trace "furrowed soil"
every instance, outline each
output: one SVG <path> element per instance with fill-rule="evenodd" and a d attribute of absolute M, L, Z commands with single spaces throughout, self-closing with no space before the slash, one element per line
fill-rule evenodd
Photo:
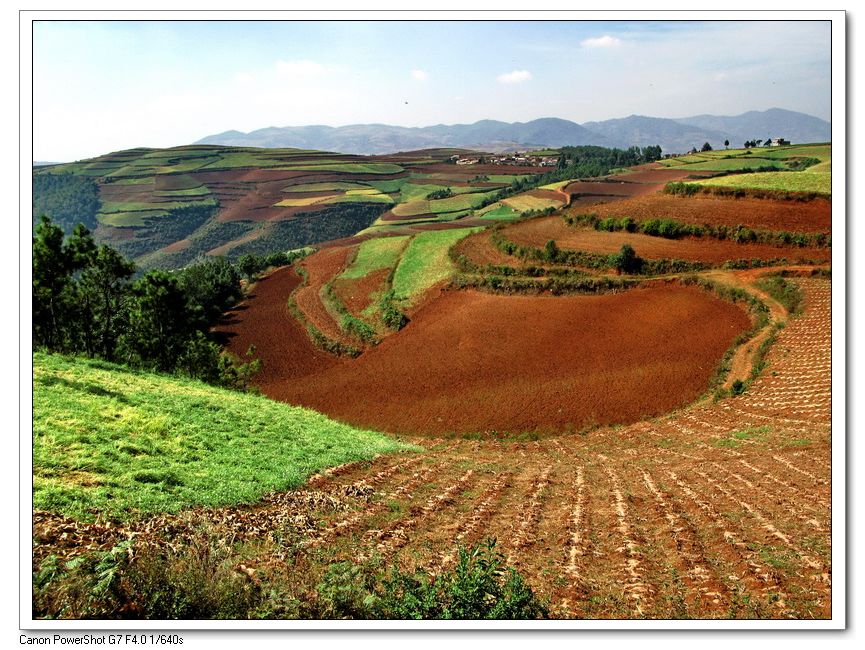
<path fill-rule="evenodd" d="M 227 314 L 215 330 L 231 352 L 242 359 L 251 345 L 255 347 L 254 357 L 263 361 L 261 370 L 256 374 L 256 381 L 264 385 L 277 383 L 287 376 L 299 378 L 322 370 L 335 364 L 335 358 L 312 345 L 305 329 L 290 313 L 288 307 L 288 297 L 302 282 L 301 277 L 290 267 L 282 267 L 259 280 L 252 288 L 245 301 Z"/>
<path fill-rule="evenodd" d="M 379 457 L 376 461 L 345 466 L 314 476 L 303 489 L 272 495 L 256 504 L 162 516 L 124 525 L 82 524 L 46 513 L 34 513 L 34 549 L 36 562 L 51 550 L 64 560 L 91 549 L 109 550 L 119 541 L 132 537 L 135 546 L 182 544 L 198 526 L 260 549 L 257 557 L 237 557 L 242 569 L 295 581 L 298 567 L 319 576 L 334 561 L 360 562 L 377 555 L 388 564 L 437 572 L 455 565 L 457 543 L 468 545 L 490 537 L 540 596 L 549 599 L 554 618 L 608 618 L 827 619 L 832 613 L 831 553 L 830 286 L 828 279 L 796 279 L 805 296 L 802 315 L 790 319 L 767 356 L 767 369 L 742 396 L 695 404 L 663 418 L 536 441 L 418 439 L 427 452 Z M 265 298 L 275 305 L 297 279 L 286 268 L 258 284 L 250 311 Z M 267 542 L 290 524 L 298 533 L 294 552 Z M 306 353 L 295 348 L 286 358 Z"/>
<path fill-rule="evenodd" d="M 623 200 L 586 211 L 596 214 L 601 218 L 613 217 L 618 219 L 629 217 L 639 222 L 654 219 L 673 219 L 684 223 L 735 226 L 741 225 L 754 229 L 796 232 L 829 232 L 831 227 L 831 202 L 820 198 L 809 201 L 788 201 L 747 198 L 727 198 L 705 195 L 682 197 L 658 193 L 648 196 Z"/>
<path fill-rule="evenodd" d="M 355 248 L 351 247 L 335 247 L 323 249 L 315 254 L 308 257 L 301 262 L 302 267 L 308 272 L 308 278 L 306 284 L 297 291 L 295 295 L 296 304 L 307 320 L 328 337 L 335 340 L 342 340 L 346 338 L 333 316 L 326 308 L 322 300 L 320 293 L 325 284 L 340 273 L 346 267 Z"/>
<path fill-rule="evenodd" d="M 472 291 L 447 291 L 420 310 L 407 327 L 356 359 L 340 361 L 324 371 L 296 378 L 288 374 L 255 379 L 262 392 L 272 398 L 310 407 L 343 421 L 388 432 L 422 435 L 482 432 L 536 432 L 546 434 L 580 430 L 589 425 L 631 422 L 644 416 L 657 415 L 688 403 L 703 392 L 719 358 L 740 332 L 749 328 L 749 320 L 739 308 L 694 288 L 667 285 L 618 295 L 563 297 L 501 296 Z M 262 355 L 266 367 L 276 363 Z M 238 337 L 244 344 L 250 336 Z"/>
<path fill-rule="evenodd" d="M 369 273 L 361 278 L 353 279 L 340 278 L 334 281 L 333 288 L 336 295 L 353 315 L 358 315 L 372 304 L 374 296 L 384 290 L 390 270 L 386 268 Z"/>
<path fill-rule="evenodd" d="M 504 236 L 510 241 L 522 246 L 541 248 L 552 238 L 561 249 L 586 251 L 592 253 L 609 254 L 618 252 L 625 243 L 631 245 L 639 256 L 649 259 L 675 259 L 713 263 L 722 263 L 727 260 L 750 259 L 770 260 L 775 259 L 785 259 L 792 263 L 809 261 L 826 262 L 831 260 L 831 249 L 819 247 L 778 246 L 754 243 L 739 243 L 707 237 L 695 238 L 668 239 L 636 233 L 600 231 L 569 226 L 558 215 L 525 221 L 510 226 L 503 231 Z"/>

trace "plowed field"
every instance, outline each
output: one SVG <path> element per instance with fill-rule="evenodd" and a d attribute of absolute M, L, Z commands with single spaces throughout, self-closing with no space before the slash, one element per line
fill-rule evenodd
<path fill-rule="evenodd" d="M 34 514 L 35 549 L 53 548 L 64 559 L 87 547 L 107 549 L 137 529 L 136 544 L 184 538 L 189 528 L 206 523 L 238 542 L 256 542 L 294 522 L 301 521 L 298 557 L 289 566 L 325 567 L 334 560 L 360 561 L 377 554 L 387 561 L 436 571 L 454 565 L 456 543 L 469 544 L 490 536 L 541 595 L 550 598 L 552 615 L 567 618 L 827 618 L 832 610 L 830 535 L 830 284 L 824 279 L 795 280 L 805 292 L 804 313 L 788 322 L 768 356 L 768 369 L 743 396 L 693 406 L 661 419 L 532 442 L 422 440 L 428 452 L 382 457 L 370 464 L 350 465 L 311 479 L 305 489 L 274 495 L 255 505 L 195 511 L 180 517 L 162 517 L 121 528 L 78 524 L 42 513 Z M 265 552 L 246 567 L 291 574 L 282 557 Z"/>
<path fill-rule="evenodd" d="M 312 346 L 305 330 L 288 311 L 288 298 L 292 291 L 301 284 L 301 279 L 291 267 L 283 267 L 260 280 L 255 284 L 246 301 L 227 314 L 216 330 L 225 341 L 230 351 L 241 358 L 252 344 L 256 349 L 255 357 L 263 360 L 262 368 L 256 376 L 256 381 L 266 384 L 278 383 L 286 377 L 300 378 L 334 365 L 336 361 L 332 356 Z"/>
<path fill-rule="evenodd" d="M 386 268 L 369 273 L 361 278 L 341 278 L 334 281 L 333 288 L 337 296 L 352 314 L 358 315 L 372 303 L 373 296 L 378 292 L 383 292 L 390 269 Z"/>
<path fill-rule="evenodd" d="M 600 231 L 570 227 L 557 215 L 517 223 L 505 229 L 504 234 L 507 239 L 519 245 L 541 248 L 551 239 L 555 240 L 559 247 L 566 250 L 576 250 L 604 254 L 617 253 L 624 243 L 631 245 L 639 256 L 649 259 L 661 259 L 665 258 L 712 263 L 721 263 L 728 260 L 749 259 L 786 259 L 791 263 L 813 260 L 823 262 L 831 260 L 831 249 L 744 243 L 740 244 L 730 240 L 720 240 L 707 237 L 697 238 L 668 239 L 635 233 Z"/>
<path fill-rule="evenodd" d="M 295 293 L 296 304 L 307 320 L 327 336 L 336 340 L 340 340 L 346 337 L 333 317 L 325 307 L 320 294 L 324 285 L 339 274 L 346 266 L 355 247 L 336 247 L 324 249 L 304 259 L 301 264 L 308 274 L 307 283 Z"/>
<path fill-rule="evenodd" d="M 718 360 L 738 333 L 748 328 L 749 320 L 739 308 L 692 288 L 665 286 L 617 295 L 546 298 L 490 295 L 478 292 L 447 292 L 423 308 L 406 328 L 356 359 L 343 361 L 320 373 L 305 373 L 300 382 L 290 374 L 256 381 L 263 393 L 276 399 L 310 407 L 347 422 L 384 431 L 428 435 L 456 432 L 566 432 L 590 425 L 633 421 L 647 415 L 657 415 L 690 402 L 704 390 Z M 279 364 L 262 355 L 265 367 Z"/>
<path fill-rule="evenodd" d="M 603 218 L 610 217 L 620 218 L 628 216 L 638 221 L 653 219 L 673 219 L 685 223 L 735 226 L 741 225 L 756 229 L 796 232 L 829 232 L 831 225 L 831 201 L 820 199 L 804 202 L 746 198 L 736 199 L 702 195 L 687 198 L 663 194 L 654 195 L 628 199 L 595 208 L 589 211 Z"/>

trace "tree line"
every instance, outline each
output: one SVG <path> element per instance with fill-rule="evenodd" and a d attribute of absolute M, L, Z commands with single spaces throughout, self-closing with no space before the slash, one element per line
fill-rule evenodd
<path fill-rule="evenodd" d="M 243 255 L 235 265 L 222 258 L 213 258 L 177 271 L 152 270 L 136 277 L 136 265 L 110 246 L 97 244 L 89 230 L 79 223 L 68 236 L 48 217 L 42 215 L 33 239 L 33 339 L 35 347 L 66 354 L 81 355 L 159 372 L 179 373 L 217 385 L 243 388 L 261 363 L 250 359 L 243 363 L 222 351 L 211 330 L 222 314 L 242 298 L 241 278 L 251 279 L 264 268 L 291 263 L 299 254 L 277 253 L 266 256 Z"/>

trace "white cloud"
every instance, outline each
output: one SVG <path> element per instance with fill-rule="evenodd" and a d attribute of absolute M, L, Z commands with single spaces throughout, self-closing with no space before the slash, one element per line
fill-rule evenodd
<path fill-rule="evenodd" d="M 418 81 L 426 81 L 428 78 L 428 74 L 425 70 L 416 69 L 411 71 L 412 78 Z"/>
<path fill-rule="evenodd" d="M 523 83 L 532 79 L 532 76 L 530 72 L 526 70 L 515 70 L 511 72 L 502 74 L 497 77 L 497 78 L 500 83 L 509 84 Z"/>
<path fill-rule="evenodd" d="M 286 79 L 290 79 L 309 78 L 321 76 L 325 71 L 325 67 L 317 62 L 309 60 L 305 60 L 283 61 L 281 60 L 276 63 L 276 70 L 279 77 Z"/>
<path fill-rule="evenodd" d="M 620 46 L 623 42 L 619 39 L 608 35 L 594 38 L 589 38 L 581 41 L 581 46 L 585 48 L 607 48 Z"/>

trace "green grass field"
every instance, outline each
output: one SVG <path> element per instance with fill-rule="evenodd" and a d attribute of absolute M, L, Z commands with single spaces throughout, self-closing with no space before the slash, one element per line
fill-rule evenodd
<path fill-rule="evenodd" d="M 336 162 L 327 164 L 299 164 L 280 162 L 279 166 L 283 169 L 297 171 L 323 171 L 334 172 L 379 174 L 386 175 L 398 173 L 404 170 L 401 166 L 393 163 Z"/>
<path fill-rule="evenodd" d="M 413 216 L 423 214 L 444 214 L 470 210 L 482 204 L 489 197 L 499 190 L 494 190 L 490 192 L 479 192 L 457 195 L 446 199 L 430 200 L 418 200 L 399 204 L 393 209 L 393 213 L 398 216 Z"/>
<path fill-rule="evenodd" d="M 377 454 L 413 449 L 383 435 L 338 423 L 310 410 L 280 403 L 258 396 L 211 387 L 200 382 L 130 370 L 100 362 L 36 353 L 34 357 L 33 452 L 33 508 L 89 520 L 96 512 L 123 519 L 139 513 L 174 512 L 182 508 L 256 502 L 268 491 L 296 488 L 317 470 L 347 462 L 374 458 Z"/>
<path fill-rule="evenodd" d="M 453 264 L 448 256 L 448 249 L 461 239 L 482 229 L 476 227 L 449 230 L 427 231 L 414 236 L 409 243 L 396 269 L 393 280 L 393 288 L 397 298 L 409 304 L 413 302 L 427 289 L 439 282 L 448 278 L 455 270 Z"/>
<path fill-rule="evenodd" d="M 749 156 L 698 162 L 687 165 L 687 169 L 698 171 L 733 171 L 755 169 L 762 167 L 773 167 L 779 169 L 786 169 L 787 165 L 781 160 Z"/>
<path fill-rule="evenodd" d="M 397 236 L 370 239 L 361 243 L 355 258 L 351 265 L 339 276 L 346 279 L 356 279 L 361 278 L 377 270 L 394 267 L 398 261 L 408 239 L 408 236 Z"/>
<path fill-rule="evenodd" d="M 520 212 L 509 206 L 501 203 L 494 203 L 480 211 L 478 213 L 479 218 L 483 219 L 498 220 L 514 220 L 519 218 L 521 214 Z"/>
<path fill-rule="evenodd" d="M 329 191 L 344 191 L 356 189 L 366 188 L 367 186 L 361 183 L 349 182 L 324 182 L 320 183 L 307 183 L 288 186 L 282 189 L 283 192 L 292 193 L 316 192 Z"/>
<path fill-rule="evenodd" d="M 773 190 L 793 192 L 815 192 L 831 196 L 831 174 L 805 171 L 803 172 L 771 172 L 747 174 L 740 174 L 698 181 L 694 181 L 696 185 L 738 188 L 745 189 Z"/>
<path fill-rule="evenodd" d="M 174 197 L 197 197 L 210 195 L 210 191 L 206 186 L 200 185 L 201 186 L 185 189 L 158 190 L 154 192 L 154 196 L 159 197 L 171 198 Z"/>
<path fill-rule="evenodd" d="M 134 211 L 124 212 L 116 212 L 108 214 L 101 213 L 97 215 L 98 221 L 102 224 L 114 227 L 138 227 L 147 225 L 147 220 L 166 216 L 170 213 L 166 210 L 152 209 Z M 150 204 L 149 205 L 155 206 L 158 204 Z"/>

